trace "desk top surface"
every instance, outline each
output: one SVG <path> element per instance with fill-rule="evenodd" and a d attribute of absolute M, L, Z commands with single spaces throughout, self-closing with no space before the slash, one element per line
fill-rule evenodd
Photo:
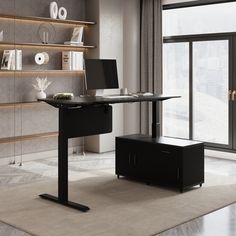
<path fill-rule="evenodd" d="M 103 104 L 109 104 L 126 103 L 143 102 L 147 102 L 162 101 L 174 98 L 179 98 L 182 96 L 172 95 L 168 95 L 160 94 L 162 95 L 145 96 L 141 96 L 143 95 L 136 97 L 131 96 L 129 97 L 119 97 L 114 98 L 98 97 L 91 96 L 81 97 L 76 97 L 71 100 L 57 100 L 52 98 L 40 99 L 39 100 L 47 103 L 53 106 L 58 108 L 63 107 L 70 107 L 85 106 Z"/>

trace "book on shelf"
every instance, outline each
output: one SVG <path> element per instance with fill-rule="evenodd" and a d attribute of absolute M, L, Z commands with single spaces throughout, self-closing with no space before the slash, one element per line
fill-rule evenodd
<path fill-rule="evenodd" d="M 83 70 L 83 63 L 84 57 L 83 52 L 65 51 L 63 51 L 62 54 L 62 70 Z"/>
<path fill-rule="evenodd" d="M 10 70 L 11 66 L 12 56 L 13 58 L 13 53 L 11 51 L 13 50 L 4 50 L 2 59 L 1 64 L 1 70 Z"/>
<path fill-rule="evenodd" d="M 16 50 L 11 50 L 12 54 L 12 59 L 11 63 L 10 70 L 22 70 L 22 50 L 14 49 Z"/>
<path fill-rule="evenodd" d="M 84 46 L 84 42 L 68 41 L 67 41 L 63 43 L 65 44 L 64 45 L 76 46 L 80 47 L 78 46 Z"/>
<path fill-rule="evenodd" d="M 62 70 L 70 70 L 72 69 L 71 58 L 71 51 L 63 51 L 62 54 Z"/>
<path fill-rule="evenodd" d="M 14 49 L 16 50 L 4 50 L 2 59 L 1 64 L 1 70 L 22 70 L 22 50 Z"/>

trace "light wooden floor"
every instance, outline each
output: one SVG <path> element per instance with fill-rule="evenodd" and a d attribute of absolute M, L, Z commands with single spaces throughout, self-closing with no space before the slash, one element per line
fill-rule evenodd
<path fill-rule="evenodd" d="M 30 236 L 30 234 L 28 234 L 11 226 L 3 223 L 1 221 L 0 223 L 0 236 Z"/>
<path fill-rule="evenodd" d="M 236 236 L 236 204 L 232 205 L 215 212 L 178 226 L 165 232 L 161 233 L 155 236 Z M 56 158 L 50 158 L 50 159 L 25 163 L 22 168 L 8 166 L 0 167 L 0 187 L 9 188 L 22 184 L 40 181 L 44 181 L 45 179 L 50 177 L 55 178 L 57 175 L 56 171 L 57 167 L 57 162 Z M 109 171 L 114 168 L 114 153 L 108 153 L 110 154 L 94 155 L 87 155 L 86 158 L 78 157 L 73 157 L 72 161 L 69 165 L 72 180 L 76 178 L 76 171 L 83 171 L 86 177 L 91 174 L 94 175 L 101 175 L 105 172 Z M 207 157 L 205 160 L 205 171 L 221 175 L 236 176 L 236 161 L 225 160 L 221 159 Z M 31 236 L 24 232 L 6 224 L 0 222 L 0 236 Z"/>
<path fill-rule="evenodd" d="M 236 236 L 236 204 L 234 204 L 209 214 L 202 217 L 196 218 L 196 219 L 171 229 L 157 235 L 155 236 Z M 236 161 L 226 160 L 214 158 L 207 157 L 205 160 L 205 171 L 221 175 L 236 176 Z"/>
<path fill-rule="evenodd" d="M 194 220 L 178 226 L 174 228 L 164 232 L 157 235 L 155 236 L 235 236 L 236 234 L 236 204 L 234 204 L 214 212 L 202 217 L 198 218 Z"/>

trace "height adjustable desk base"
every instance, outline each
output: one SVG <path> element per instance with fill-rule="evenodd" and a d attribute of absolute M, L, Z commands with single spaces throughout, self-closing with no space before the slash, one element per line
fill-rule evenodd
<path fill-rule="evenodd" d="M 59 125 L 58 148 L 58 197 L 47 194 L 38 195 L 43 199 L 48 200 L 64 206 L 85 212 L 89 210 L 89 207 L 73 202 L 69 201 L 68 195 L 68 139 L 73 138 L 86 136 L 91 135 L 104 133 L 108 133 L 112 131 L 112 106 L 106 105 L 95 106 L 76 108 L 59 108 Z"/>
<path fill-rule="evenodd" d="M 152 102 L 153 106 L 152 116 L 153 122 L 152 130 L 154 138 L 158 135 L 157 126 L 159 122 L 159 110 L 158 103 L 165 100 L 180 97 L 176 96 L 155 95 L 153 96 L 122 98 L 117 98 L 111 99 L 99 97 L 93 97 L 83 98 L 77 97 L 72 100 L 65 100 L 43 99 L 39 100 L 45 102 L 59 109 L 59 125 L 58 148 L 58 197 L 47 194 L 40 195 L 41 198 L 71 208 L 84 212 L 88 212 L 89 207 L 73 202 L 69 201 L 68 196 L 68 139 L 93 135 L 109 133 L 112 132 L 112 108 L 110 104 L 122 103 L 145 102 Z"/>
<path fill-rule="evenodd" d="M 69 201 L 65 201 L 65 202 L 58 199 L 60 198 L 47 194 L 40 194 L 42 195 L 38 195 L 43 199 L 48 200 L 62 205 L 67 207 L 75 209 L 83 212 L 86 212 L 91 209 L 87 206 L 77 203 Z"/>

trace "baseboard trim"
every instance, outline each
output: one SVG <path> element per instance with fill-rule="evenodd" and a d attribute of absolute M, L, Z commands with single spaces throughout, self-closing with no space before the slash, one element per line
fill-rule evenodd
<path fill-rule="evenodd" d="M 52 157 L 56 157 L 58 155 L 58 151 L 56 150 L 51 150 L 49 151 L 41 152 L 26 154 L 21 155 L 23 156 L 18 155 L 14 157 L 15 156 L 2 158 L 0 160 L 0 166 L 8 165 L 13 160 L 15 160 L 16 164 L 19 163 L 20 163 L 22 157 L 23 163 L 26 162 L 38 160 Z M 69 148 L 68 149 L 68 154 L 74 154 L 75 152 L 75 148 L 73 147 Z"/>
<path fill-rule="evenodd" d="M 236 161 L 236 153 L 225 152 L 212 150 L 206 149 L 205 150 L 205 156 L 213 157 L 218 158 L 230 160 Z"/>
<path fill-rule="evenodd" d="M 43 159 L 52 157 L 56 157 L 58 155 L 58 151 L 56 150 L 52 150 L 48 151 L 35 153 L 27 154 L 22 155 L 22 157 L 23 162 L 33 161 Z M 213 150 L 205 149 L 205 156 L 213 157 L 218 158 L 236 161 L 236 153 L 233 153 L 218 151 Z M 10 161 L 14 159 L 14 157 L 6 157 L 0 159 L 0 166 L 7 165 L 11 162 Z M 75 150 L 76 149 L 72 147 L 68 149 L 68 153 L 70 154 L 74 154 Z M 16 163 L 20 163 L 21 157 L 21 156 L 15 156 Z M 77 151 L 78 153 L 78 148 Z"/>

